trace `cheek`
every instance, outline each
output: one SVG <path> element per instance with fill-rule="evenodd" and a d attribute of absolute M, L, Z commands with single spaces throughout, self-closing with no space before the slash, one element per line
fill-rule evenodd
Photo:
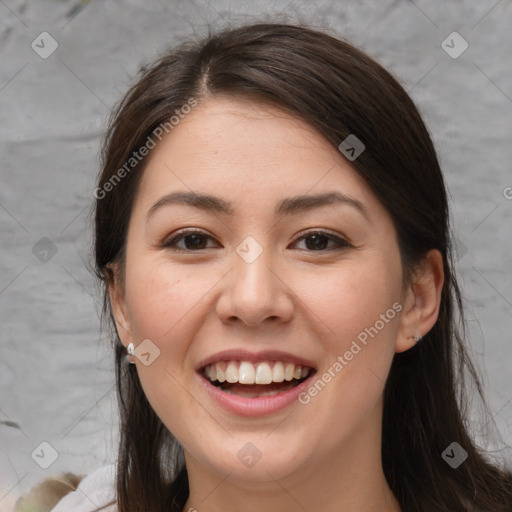
<path fill-rule="evenodd" d="M 328 353 L 348 350 L 351 342 L 359 337 L 364 340 L 364 333 L 377 322 L 377 330 L 386 334 L 380 338 L 389 338 L 396 324 L 397 314 L 391 307 L 400 297 L 400 270 L 391 259 L 381 258 L 360 257 L 345 261 L 336 268 L 322 269 L 316 273 L 306 272 L 294 274 L 294 289 L 306 306 L 305 314 L 310 316 L 320 331 L 318 341 L 325 343 L 324 350 Z M 380 320 L 382 314 L 386 319 Z"/>
<path fill-rule="evenodd" d="M 202 274 L 196 271 L 170 266 L 153 260 L 146 263 L 142 261 L 136 265 L 132 265 L 131 272 L 127 266 L 127 283 L 126 290 L 128 310 L 133 334 L 136 340 L 149 338 L 163 348 L 167 348 L 168 340 L 179 339 L 178 333 L 187 323 L 182 321 L 193 309 L 198 303 L 209 287 Z"/>
<path fill-rule="evenodd" d="M 322 344 L 322 372 L 318 374 L 304 401 L 310 401 L 312 414 L 328 418 L 333 432 L 346 427 L 348 436 L 351 428 L 362 421 L 374 408 L 381 396 L 393 357 L 400 307 L 400 270 L 391 259 L 375 259 L 371 262 L 360 259 L 341 265 L 338 270 L 316 275 L 314 279 L 304 276 L 296 284 L 300 289 L 305 302 L 313 314 L 309 315 L 315 325 L 318 342 Z M 329 427 L 323 432 L 330 436 Z"/>
<path fill-rule="evenodd" d="M 126 294 L 132 334 L 136 344 L 148 339 L 158 347 L 160 354 L 148 367 L 137 361 L 137 371 L 145 394 L 153 409 L 167 427 L 179 437 L 186 438 L 189 425 L 200 424 L 206 421 L 193 396 L 183 390 L 189 387 L 192 376 L 185 365 L 190 344 L 201 324 L 201 319 L 195 316 L 200 312 L 200 300 L 216 281 L 211 277 L 212 283 L 208 284 L 206 276 L 194 269 L 177 271 L 168 264 L 152 261 L 143 262 L 141 257 L 131 268 L 127 265 Z"/>

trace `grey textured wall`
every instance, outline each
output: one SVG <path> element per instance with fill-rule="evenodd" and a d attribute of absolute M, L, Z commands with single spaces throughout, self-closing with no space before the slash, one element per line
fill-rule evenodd
<path fill-rule="evenodd" d="M 115 396 L 108 342 L 99 330 L 99 296 L 87 267 L 91 249 L 90 210 L 98 160 L 98 142 L 110 110 L 132 81 L 140 65 L 151 60 L 180 37 L 231 22 L 284 19 L 306 21 L 320 27 L 328 27 L 364 49 L 397 76 L 418 105 L 435 139 L 451 196 L 452 222 L 459 244 L 458 272 L 463 286 L 474 356 L 486 374 L 485 383 L 494 417 L 506 443 L 512 442 L 512 279 L 510 274 L 512 209 L 512 4 L 511 0 L 421 1 L 398 0 L 348 1 L 306 1 L 106 0 L 102 1 L 0 0 L 0 233 L 2 244 L 0 264 L 0 387 L 0 511 L 6 511 L 15 498 L 43 478 L 67 469 L 83 474 L 115 459 Z"/>

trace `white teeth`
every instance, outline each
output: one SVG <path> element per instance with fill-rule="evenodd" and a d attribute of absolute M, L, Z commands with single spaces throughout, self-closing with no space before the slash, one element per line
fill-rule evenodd
<path fill-rule="evenodd" d="M 294 377 L 295 365 L 292 363 L 288 363 L 285 368 L 284 377 L 286 381 L 291 381 Z"/>
<path fill-rule="evenodd" d="M 239 374 L 238 381 L 243 384 L 254 384 L 256 381 L 256 373 L 253 364 L 243 361 L 245 362 L 241 362 L 238 372 Z"/>
<path fill-rule="evenodd" d="M 237 366 L 235 362 L 230 362 L 226 370 L 226 381 L 229 383 L 237 383 L 238 381 L 238 370 Z"/>
<path fill-rule="evenodd" d="M 295 379 L 299 380 L 308 376 L 312 368 L 292 363 L 276 362 L 267 362 L 253 363 L 246 361 L 220 361 L 206 366 L 204 370 L 204 375 L 211 381 L 247 384 L 268 384 L 275 382 L 291 381 Z"/>
<path fill-rule="evenodd" d="M 220 363 L 216 363 L 215 365 L 211 365 L 211 380 L 217 380 L 222 383 L 226 381 L 226 378 L 225 371 L 223 371 Z"/>
<path fill-rule="evenodd" d="M 256 372 L 256 384 L 270 384 L 272 381 L 272 370 L 269 364 L 265 362 L 258 364 Z"/>
<path fill-rule="evenodd" d="M 272 375 L 272 380 L 275 382 L 283 382 L 284 380 L 284 368 L 282 363 L 277 361 L 274 365 Z"/>

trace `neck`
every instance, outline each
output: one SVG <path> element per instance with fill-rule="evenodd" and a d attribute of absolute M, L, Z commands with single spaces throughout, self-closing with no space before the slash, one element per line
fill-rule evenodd
<path fill-rule="evenodd" d="M 329 479 L 315 477 L 300 487 L 294 486 L 288 487 L 285 481 L 276 479 L 258 483 L 249 487 L 230 476 L 218 478 L 208 486 L 201 486 L 200 491 L 191 484 L 191 494 L 182 512 L 233 512 L 243 510 L 247 512 L 301 512 L 316 510 L 327 512 L 401 512 L 399 505 L 384 479 L 367 484 L 360 485 L 365 494 L 355 493 L 349 485 L 344 484 L 342 480 L 343 476 L 338 472 L 337 476 Z M 362 477 L 363 483 L 369 479 Z"/>

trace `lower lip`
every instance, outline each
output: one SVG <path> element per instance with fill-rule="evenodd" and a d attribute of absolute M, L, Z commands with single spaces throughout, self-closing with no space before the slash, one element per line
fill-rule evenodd
<path fill-rule="evenodd" d="M 229 412 L 244 417 L 256 417 L 275 413 L 284 409 L 296 401 L 298 401 L 298 396 L 309 386 L 311 377 L 316 373 L 312 372 L 305 381 L 290 389 L 275 395 L 256 398 L 251 398 L 239 396 L 221 391 L 220 389 L 212 384 L 204 377 L 200 373 L 198 375 L 210 396 L 216 403 Z"/>

